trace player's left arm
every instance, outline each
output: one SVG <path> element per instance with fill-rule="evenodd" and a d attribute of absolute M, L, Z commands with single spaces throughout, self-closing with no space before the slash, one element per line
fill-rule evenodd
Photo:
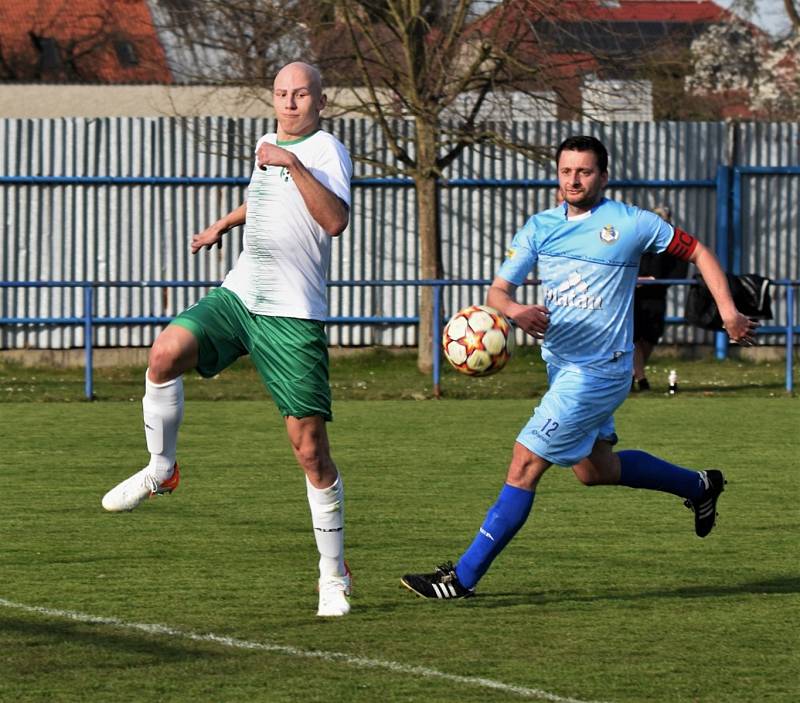
<path fill-rule="evenodd" d="M 336 237 L 345 230 L 349 221 L 349 208 L 345 202 L 322 184 L 303 164 L 294 153 L 268 142 L 263 142 L 257 152 L 258 163 L 260 167 L 271 165 L 286 167 L 299 191 L 313 219 L 331 236 Z"/>
<path fill-rule="evenodd" d="M 758 323 L 739 312 L 735 305 L 728 283 L 727 277 L 715 255 L 706 247 L 692 236 L 679 228 L 675 228 L 675 233 L 666 251 L 696 266 L 703 278 L 716 303 L 726 331 L 732 341 L 748 346 L 753 344 Z"/>

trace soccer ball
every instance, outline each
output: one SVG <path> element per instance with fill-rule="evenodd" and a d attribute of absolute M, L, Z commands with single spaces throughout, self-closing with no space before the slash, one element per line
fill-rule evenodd
<path fill-rule="evenodd" d="M 501 370 L 509 360 L 513 346 L 513 338 L 510 325 L 504 316 L 496 310 L 488 306 L 474 305 L 460 310 L 448 321 L 443 331 L 442 345 L 444 354 L 451 365 L 460 372 L 473 376 L 486 376 Z"/>

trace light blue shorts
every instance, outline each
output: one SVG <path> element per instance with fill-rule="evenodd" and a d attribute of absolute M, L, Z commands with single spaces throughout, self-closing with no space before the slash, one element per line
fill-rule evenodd
<path fill-rule="evenodd" d="M 616 378 L 603 378 L 573 372 L 548 365 L 549 387 L 530 419 L 517 437 L 517 441 L 539 456 L 555 464 L 563 466 L 571 466 L 590 455 L 595 442 L 599 439 L 616 443 L 616 438 L 613 414 L 626 398 L 630 389 L 630 377 Z"/>

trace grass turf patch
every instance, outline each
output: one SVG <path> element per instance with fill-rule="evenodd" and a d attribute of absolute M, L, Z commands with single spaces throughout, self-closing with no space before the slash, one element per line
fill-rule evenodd
<path fill-rule="evenodd" d="M 287 647 L 344 654 L 340 661 L 247 649 L 0 606 L 0 700 L 112 700 L 410 701 L 417 700 L 503 701 L 522 698 L 506 690 L 369 666 L 365 660 L 377 660 L 495 681 L 586 701 L 796 701 L 797 697 L 799 577 L 798 573 L 797 406 L 794 399 L 683 395 L 668 400 L 656 394 L 627 401 L 617 415 L 621 446 L 645 449 L 683 465 L 723 467 L 730 482 L 720 502 L 720 523 L 705 541 L 694 537 L 691 514 L 671 495 L 611 487 L 583 488 L 566 469 L 552 468 L 540 485 L 531 518 L 479 586 L 479 598 L 457 603 L 429 603 L 400 588 L 399 575 L 457 557 L 468 544 L 500 488 L 515 435 L 533 407 L 528 399 L 429 402 L 336 402 L 330 441 L 346 485 L 348 559 L 356 577 L 352 614 L 340 621 L 316 619 L 315 555 L 301 471 L 296 469 L 277 410 L 264 401 L 188 401 L 180 445 L 184 481 L 174 495 L 148 501 L 131 514 L 109 515 L 99 507 L 102 493 L 145 461 L 139 403 L 16 403 L 3 405 L 5 435 L 0 463 L 1 598 L 10 602 L 109 617 Z"/>
<path fill-rule="evenodd" d="M 768 397 L 785 395 L 785 364 L 781 362 L 757 362 L 733 359 L 718 361 L 711 359 L 685 360 L 656 354 L 646 370 L 653 388 L 651 395 L 667 394 L 669 369 L 677 368 L 681 395 L 723 396 L 738 395 Z M 347 354 L 332 354 L 330 378 L 334 400 L 425 400 L 433 397 L 432 375 L 418 373 L 415 353 L 410 351 L 397 353 L 371 349 Z M 539 397 L 547 387 L 546 372 L 537 348 L 519 348 L 504 371 L 488 377 L 476 378 L 464 376 L 442 361 L 441 389 L 443 397 L 453 399 L 518 399 Z M 12 362 L 0 362 L 0 402 L 84 401 L 84 370 L 79 368 L 27 367 Z M 257 400 L 265 398 L 266 391 L 252 363 L 245 357 L 215 378 L 203 379 L 195 373 L 187 373 L 184 377 L 187 398 L 202 400 Z M 94 392 L 97 400 L 122 400 L 139 401 L 143 393 L 145 369 L 142 365 L 94 369 Z"/>

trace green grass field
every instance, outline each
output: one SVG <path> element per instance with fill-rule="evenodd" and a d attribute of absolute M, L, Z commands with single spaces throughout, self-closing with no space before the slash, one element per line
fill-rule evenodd
<path fill-rule="evenodd" d="M 785 365 L 783 361 L 755 362 L 733 358 L 725 361 L 702 359 L 687 360 L 657 352 L 648 368 L 648 376 L 653 386 L 653 394 L 663 394 L 667 391 L 669 369 L 677 368 L 681 394 L 708 397 L 772 397 L 785 395 Z M 425 400 L 433 397 L 432 377 L 417 372 L 415 352 L 395 352 L 368 349 L 351 353 L 332 352 L 331 383 L 335 400 Z M 546 387 L 546 375 L 538 348 L 518 348 L 507 367 L 500 373 L 485 378 L 469 378 L 458 373 L 442 360 L 441 389 L 444 397 L 452 399 L 527 399 L 539 396 Z M 0 360 L 0 402 L 85 401 L 83 369 L 46 367 L 30 368 Z M 266 395 L 253 365 L 245 357 L 215 379 L 203 379 L 195 374 L 187 374 L 184 380 L 187 398 L 199 400 L 262 400 Z M 96 368 L 94 375 L 94 392 L 97 400 L 123 400 L 139 402 L 143 391 L 144 367 L 127 366 L 115 368 Z M 795 362 L 795 379 L 800 362 L 799 355 Z"/>
<path fill-rule="evenodd" d="M 351 616 L 324 622 L 315 616 L 315 556 L 302 474 L 295 466 L 276 410 L 267 400 L 206 401 L 190 382 L 180 452 L 184 480 L 175 495 L 149 501 L 131 514 L 106 515 L 98 502 L 105 491 L 145 461 L 140 411 L 141 369 L 131 373 L 130 382 L 101 380 L 99 394 L 129 402 L 80 403 L 55 383 L 48 403 L 14 402 L 24 394 L 8 390 L 0 407 L 4 429 L 0 462 L 0 701 L 513 701 L 798 701 L 800 594 L 798 480 L 800 407 L 770 382 L 747 384 L 741 368 L 731 373 L 740 390 L 703 390 L 682 366 L 687 391 L 672 399 L 657 393 L 628 400 L 616 416 L 623 447 L 639 447 L 689 466 L 722 466 L 729 480 L 716 529 L 705 541 L 694 537 L 691 513 L 673 496 L 614 487 L 583 488 L 567 470 L 553 468 L 542 482 L 530 520 L 480 584 L 479 598 L 436 604 L 417 599 L 398 584 L 401 573 L 459 557 L 499 490 L 514 437 L 531 410 L 541 373 L 528 380 L 523 397 L 493 398 L 490 389 L 468 390 L 483 400 L 339 400 L 330 430 L 333 450 L 346 484 L 348 559 L 356 577 Z M 372 378 L 367 365 L 334 383 L 394 387 L 397 370 Z M 41 378 L 6 369 L 3 388 L 32 388 L 31 397 L 45 397 Z M 509 396 L 518 391 L 506 371 L 499 375 Z M 246 368 L 229 383 L 248 388 Z M 462 379 L 446 379 L 454 396 Z"/>

